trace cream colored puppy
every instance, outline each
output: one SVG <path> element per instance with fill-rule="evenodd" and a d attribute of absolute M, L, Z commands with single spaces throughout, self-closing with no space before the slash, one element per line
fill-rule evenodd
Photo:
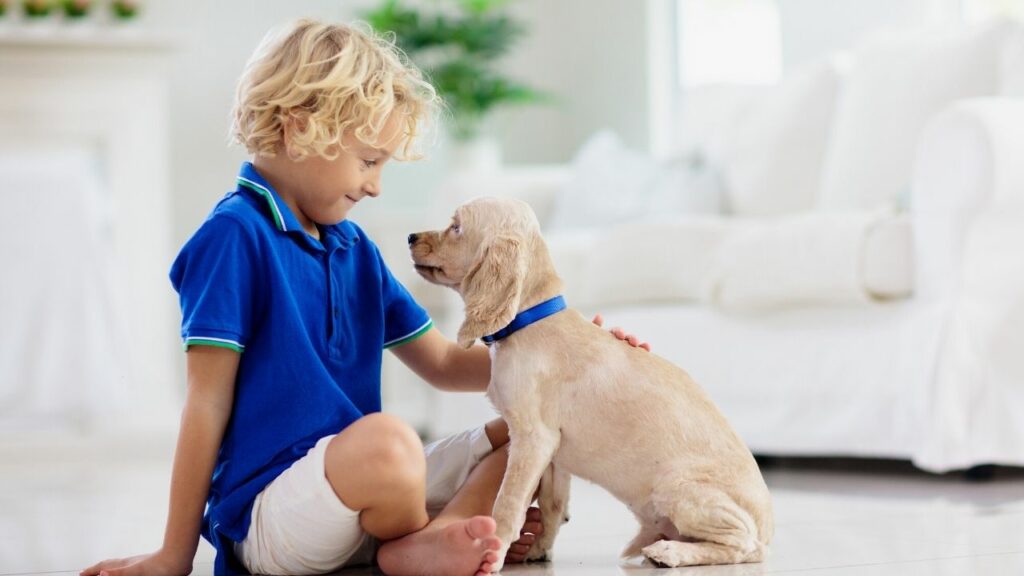
<path fill-rule="evenodd" d="M 537 486 L 544 530 L 527 555 L 530 560 L 550 558 L 551 545 L 566 514 L 570 473 L 601 485 L 629 507 L 640 523 L 640 532 L 622 553 L 625 558 L 641 553 L 659 564 L 670 566 L 759 562 L 764 558 L 773 533 L 772 501 L 754 458 L 712 402 L 684 371 L 652 353 L 626 346 L 573 310 L 564 308 L 489 345 L 493 369 L 487 395 L 507 422 L 511 439 L 507 469 L 493 511 L 504 548 L 498 555 L 502 559 L 522 523 Z M 457 341 L 465 347 L 508 326 L 518 314 L 559 295 L 563 284 L 555 272 L 534 213 L 527 204 L 516 200 L 481 198 L 459 207 L 448 229 L 409 235 L 410 250 L 417 270 L 428 281 L 456 289 L 465 301 L 465 317 Z"/>

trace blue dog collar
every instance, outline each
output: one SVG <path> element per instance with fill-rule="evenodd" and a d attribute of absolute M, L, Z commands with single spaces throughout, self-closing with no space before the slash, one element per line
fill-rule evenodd
<path fill-rule="evenodd" d="M 511 323 L 506 327 L 491 335 L 486 335 L 481 338 L 484 343 L 488 345 L 508 337 L 515 332 L 545 318 L 565 309 L 566 305 L 563 297 L 560 295 L 548 300 L 540 303 L 532 307 L 517 314 Z"/>

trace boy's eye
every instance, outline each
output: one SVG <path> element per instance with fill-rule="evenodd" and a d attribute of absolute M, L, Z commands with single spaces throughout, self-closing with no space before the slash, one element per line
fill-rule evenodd
<path fill-rule="evenodd" d="M 368 168 L 372 168 L 372 167 L 376 166 L 377 162 L 376 160 L 363 160 L 364 165 Z"/>

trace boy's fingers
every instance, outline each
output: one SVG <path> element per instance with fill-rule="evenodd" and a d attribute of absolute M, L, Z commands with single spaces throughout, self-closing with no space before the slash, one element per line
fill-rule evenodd
<path fill-rule="evenodd" d="M 541 522 L 527 522 L 524 526 L 523 530 L 527 532 L 533 534 L 538 535 L 543 531 L 543 526 Z"/>
<path fill-rule="evenodd" d="M 526 521 L 531 521 L 538 522 L 542 520 L 541 510 L 537 507 L 529 507 L 526 516 Z"/>
<path fill-rule="evenodd" d="M 113 567 L 122 561 L 119 559 L 113 559 L 109 560 L 105 560 L 97 563 L 79 572 L 81 576 L 96 576 L 103 570 L 109 567 Z"/>
<path fill-rule="evenodd" d="M 596 314 L 593 319 L 592 322 L 600 328 L 603 324 L 603 318 L 600 314 Z"/>
<path fill-rule="evenodd" d="M 524 529 L 520 534 L 519 539 L 515 542 L 520 543 L 530 542 L 535 535 L 530 532 L 528 532 Z"/>
<path fill-rule="evenodd" d="M 649 343 L 645 342 L 639 345 L 639 347 L 649 352 L 651 351 L 651 347 Z"/>

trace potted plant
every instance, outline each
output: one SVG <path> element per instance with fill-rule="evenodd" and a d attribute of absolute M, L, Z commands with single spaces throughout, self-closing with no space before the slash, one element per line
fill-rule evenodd
<path fill-rule="evenodd" d="M 23 11 L 26 17 L 30 19 L 40 19 L 49 16 L 53 8 L 52 0 L 23 0 L 22 5 Z"/>
<path fill-rule="evenodd" d="M 495 108 L 508 105 L 519 105 L 541 101 L 544 97 L 532 88 L 508 77 L 498 69 L 498 62 L 525 33 L 525 27 L 510 16 L 504 8 L 509 0 L 440 0 L 431 8 L 405 6 L 400 0 L 384 0 L 378 8 L 363 15 L 377 31 L 394 33 L 396 43 L 427 76 L 438 91 L 450 113 L 449 132 L 457 144 L 488 146 L 487 142 L 480 139 L 482 123 Z"/>
<path fill-rule="evenodd" d="M 113 0 L 111 3 L 111 10 L 116 19 L 122 21 L 126 21 L 131 20 L 137 17 L 140 9 L 140 2 L 133 0 Z"/>
<path fill-rule="evenodd" d="M 68 19 L 77 20 L 85 18 L 88 14 L 92 7 L 92 0 L 62 0 L 61 4 L 65 15 Z"/>

